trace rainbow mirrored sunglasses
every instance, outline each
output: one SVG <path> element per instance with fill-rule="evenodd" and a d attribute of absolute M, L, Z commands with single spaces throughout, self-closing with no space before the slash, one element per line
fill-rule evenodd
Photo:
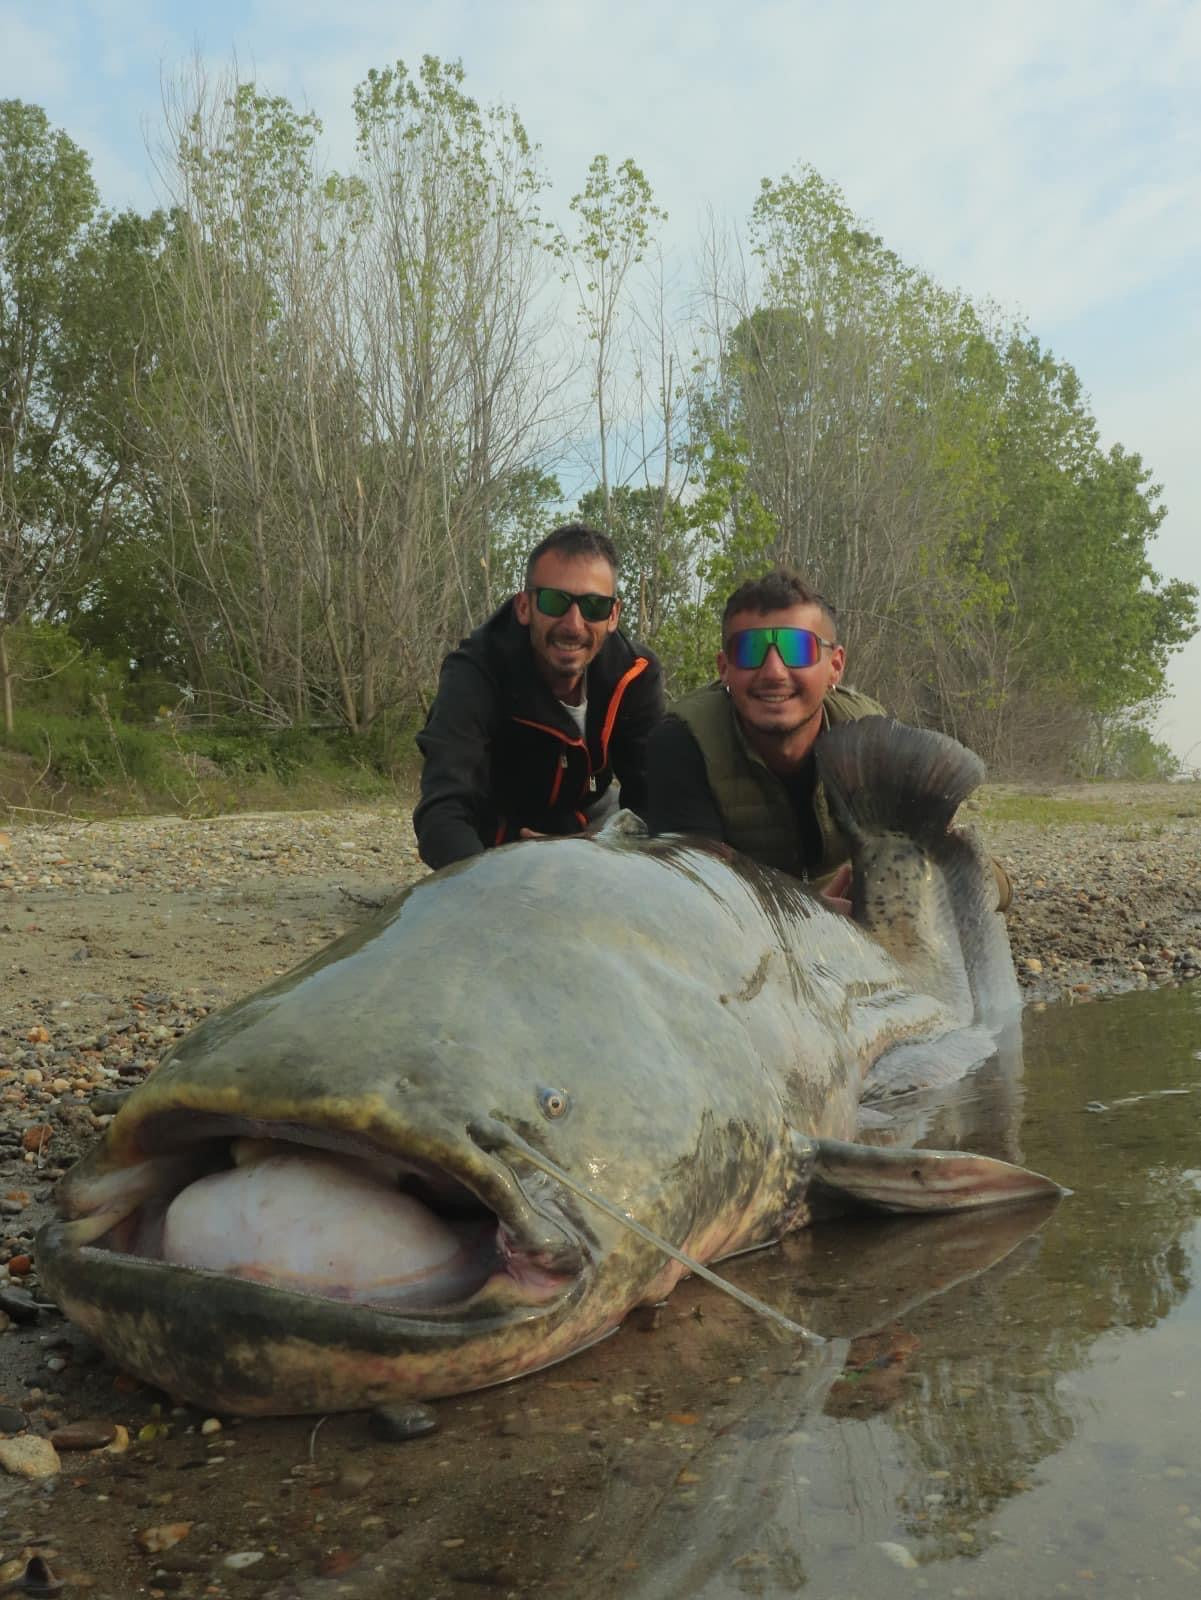
<path fill-rule="evenodd" d="M 811 630 L 797 627 L 781 626 L 743 629 L 731 635 L 727 643 L 726 652 L 729 663 L 739 669 L 752 670 L 762 666 L 772 645 L 776 648 L 784 665 L 789 668 L 809 668 L 819 661 L 821 648 L 836 648 L 835 641 L 825 639 Z"/>
<path fill-rule="evenodd" d="M 587 622 L 598 623 L 607 620 L 611 615 L 617 603 L 617 596 L 595 593 L 578 594 L 552 587 L 537 587 L 530 590 L 538 611 L 555 619 L 566 615 L 573 603 L 578 606 L 582 618 Z"/>

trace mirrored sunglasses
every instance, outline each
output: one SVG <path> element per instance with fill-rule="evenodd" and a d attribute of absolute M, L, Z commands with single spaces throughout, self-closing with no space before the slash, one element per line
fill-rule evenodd
<path fill-rule="evenodd" d="M 833 649 L 836 642 L 824 639 L 808 628 L 782 627 L 758 627 L 741 630 L 731 635 L 726 651 L 730 663 L 740 669 L 756 669 L 763 665 L 770 647 L 774 644 L 784 665 L 790 668 L 808 668 L 818 663 L 822 647 Z"/>
<path fill-rule="evenodd" d="M 538 611 L 555 619 L 566 615 L 573 603 L 577 605 L 584 620 L 593 623 L 605 621 L 610 617 L 617 603 L 617 596 L 595 593 L 578 594 L 552 587 L 538 587 L 530 590 Z"/>

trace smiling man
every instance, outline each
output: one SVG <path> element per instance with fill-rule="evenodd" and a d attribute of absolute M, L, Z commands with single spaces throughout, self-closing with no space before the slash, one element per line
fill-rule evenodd
<path fill-rule="evenodd" d="M 650 739 L 647 767 L 648 801 L 646 817 L 651 834 L 695 834 L 726 844 L 758 861 L 812 881 L 834 909 L 850 913 L 849 842 L 836 825 L 816 769 L 814 747 L 824 731 L 837 723 L 886 714 L 880 703 L 842 683 L 846 659 L 832 605 L 797 574 L 781 569 L 745 583 L 731 595 L 724 610 L 717 682 L 678 701 Z M 993 858 L 1000 911 L 1008 908 L 1013 891 L 1006 870 Z"/>
<path fill-rule="evenodd" d="M 578 834 L 610 806 L 613 779 L 621 785 L 621 804 L 641 814 L 646 810 L 646 740 L 665 712 L 660 664 L 649 651 L 630 642 L 618 627 L 622 603 L 616 594 L 618 559 L 611 539 L 581 523 L 557 527 L 530 552 L 523 589 L 449 653 L 442 665 L 438 692 L 418 742 L 424 758 L 420 800 L 413 817 L 421 858 L 435 869 L 520 837 Z"/>
<path fill-rule="evenodd" d="M 824 729 L 836 723 L 884 713 L 878 702 L 841 684 L 846 661 L 832 606 L 794 572 L 776 571 L 745 583 L 731 595 L 724 612 L 717 682 L 678 701 L 652 739 L 648 756 L 648 823 L 652 833 L 698 834 L 721 841 L 763 863 L 821 883 L 839 899 L 847 881 L 848 844 L 835 825 L 817 776 L 813 748 Z"/>

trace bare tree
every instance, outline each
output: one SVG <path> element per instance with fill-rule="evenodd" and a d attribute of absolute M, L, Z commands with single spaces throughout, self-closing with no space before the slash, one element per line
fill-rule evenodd
<path fill-rule="evenodd" d="M 547 364 L 537 293 L 550 268 L 536 212 L 541 180 L 521 123 L 509 110 L 482 110 L 463 92 L 461 69 L 426 58 L 415 80 L 402 65 L 369 75 L 356 93 L 359 166 L 350 176 L 322 173 L 316 162 L 317 121 L 246 83 L 207 84 L 196 76 L 170 106 L 172 196 L 178 225 L 161 310 L 169 356 L 143 400 L 158 481 L 165 485 L 173 543 L 172 576 L 210 698 L 281 722 L 334 717 L 356 732 L 368 731 L 383 707 L 421 696 L 449 639 L 477 617 L 488 588 L 490 509 L 509 479 L 538 459 L 556 377 Z"/>

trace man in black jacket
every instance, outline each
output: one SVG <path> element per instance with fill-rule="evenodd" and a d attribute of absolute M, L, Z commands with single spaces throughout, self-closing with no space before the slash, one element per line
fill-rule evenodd
<path fill-rule="evenodd" d="M 420 800 L 413 817 L 422 860 L 435 869 L 517 838 L 579 833 L 588 825 L 615 777 L 621 785 L 621 804 L 642 814 L 646 803 L 645 751 L 648 735 L 664 714 L 660 665 L 650 652 L 633 644 L 617 629 L 622 604 L 616 596 L 617 554 L 610 538 L 575 522 L 553 530 L 529 555 L 524 588 L 472 633 L 443 662 L 437 696 L 417 742 L 424 758 Z"/>

